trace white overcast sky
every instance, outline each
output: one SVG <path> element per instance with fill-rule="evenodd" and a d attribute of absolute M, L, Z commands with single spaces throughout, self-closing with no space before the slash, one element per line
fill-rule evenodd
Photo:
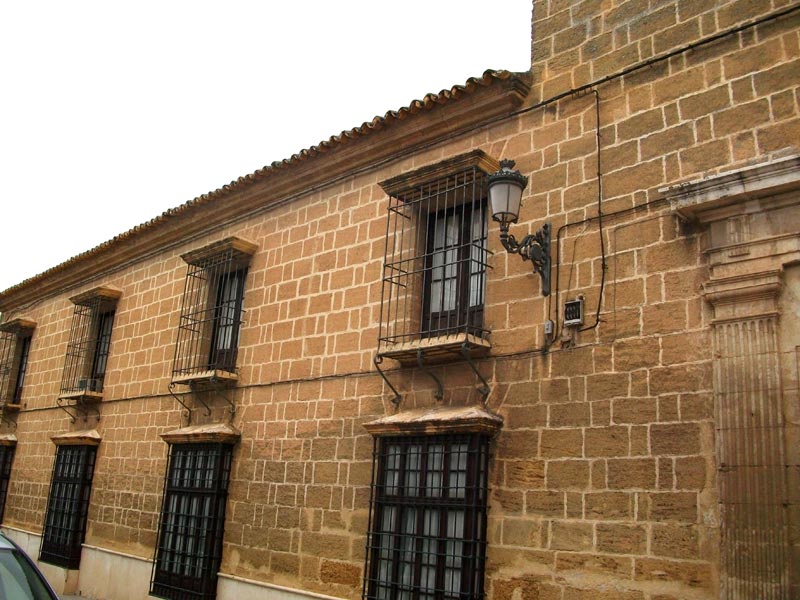
<path fill-rule="evenodd" d="M 0 290 L 6 289 L 165 211 L 251 172 L 418 99 L 464 82 L 489 68 L 522 71 L 529 69 L 531 0 L 371 0 L 219 1 L 12 0 L 0 4 Z"/>

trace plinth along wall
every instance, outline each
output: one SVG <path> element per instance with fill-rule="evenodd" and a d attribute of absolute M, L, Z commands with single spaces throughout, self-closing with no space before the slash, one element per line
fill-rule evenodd
<path fill-rule="evenodd" d="M 0 446 L 0 491 L 6 490 L 2 527 L 30 551 L 59 590 L 100 599 L 305 597 L 555 599 L 683 600 L 798 597 L 798 232 L 800 8 L 789 2 L 635 1 L 536 1 L 533 7 L 533 61 L 529 73 L 493 71 L 381 117 L 185 204 L 0 294 L 0 388 L 4 404 Z M 545 298 L 531 264 L 505 252 L 486 208 L 486 178 L 506 157 L 529 179 L 519 221 L 509 230 L 518 239 L 551 223 L 552 293 Z M 564 304 L 582 300 L 583 324 L 565 324 Z"/>

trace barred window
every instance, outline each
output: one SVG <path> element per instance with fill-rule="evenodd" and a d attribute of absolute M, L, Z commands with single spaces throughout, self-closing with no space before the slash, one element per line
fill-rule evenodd
<path fill-rule="evenodd" d="M 93 445 L 58 445 L 48 499 L 39 560 L 69 569 L 75 569 L 79 567 L 82 546 L 84 539 L 97 447 Z"/>
<path fill-rule="evenodd" d="M 489 436 L 475 433 L 469 434 L 376 438 L 374 454 L 375 465 L 367 565 L 365 572 L 364 597 L 371 600 L 474 600 L 483 598 L 486 543 L 486 504 Z"/>
<path fill-rule="evenodd" d="M 216 594 L 217 574 L 220 566 L 228 485 L 231 467 L 232 445 L 223 443 L 189 443 L 172 445 L 170 455 L 151 590 L 152 595 L 172 600 L 213 600 Z"/>
<path fill-rule="evenodd" d="M 448 353 L 448 345 L 459 352 L 465 343 L 472 352 L 488 349 L 488 331 L 484 322 L 485 291 L 489 254 L 487 243 L 488 222 L 487 213 L 488 175 L 497 163 L 478 150 L 386 181 L 381 184 L 389 195 L 388 216 L 383 275 L 379 344 L 379 355 L 416 363 L 419 350 L 427 355 Z"/>
<path fill-rule="evenodd" d="M 12 464 L 15 452 L 15 445 L 4 444 L 0 446 L 0 524 L 3 519 L 6 500 L 10 478 Z"/>
<path fill-rule="evenodd" d="M 188 383 L 205 379 L 235 379 L 240 327 L 242 322 L 245 282 L 249 263 L 256 246 L 237 238 L 229 238 L 210 246 L 184 255 L 188 268 L 183 297 L 173 369 L 173 383 Z"/>
<path fill-rule="evenodd" d="M 117 302 L 121 292 L 107 288 L 97 288 L 71 299 L 75 304 L 67 349 L 60 394 L 60 398 L 79 397 L 88 397 L 101 398 L 109 355 L 111 335 Z"/>
<path fill-rule="evenodd" d="M 26 375 L 32 335 L 35 328 L 35 323 L 25 319 L 16 319 L 0 325 L 0 405 L 14 407 L 20 404 Z"/>

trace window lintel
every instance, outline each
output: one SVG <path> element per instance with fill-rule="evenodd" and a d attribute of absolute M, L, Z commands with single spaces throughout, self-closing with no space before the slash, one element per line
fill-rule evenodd
<path fill-rule="evenodd" d="M 13 434 L 0 434 L 0 446 L 16 446 L 17 442 L 17 437 Z"/>
<path fill-rule="evenodd" d="M 500 170 L 499 162 L 479 149 L 452 157 L 434 164 L 425 166 L 379 182 L 380 187 L 390 196 L 402 197 L 404 193 L 413 190 L 420 185 L 432 182 L 475 167 L 488 174 Z"/>
<path fill-rule="evenodd" d="M 122 295 L 122 291 L 113 287 L 99 286 L 91 289 L 70 298 L 71 302 L 76 305 L 89 305 L 98 302 L 102 306 L 106 305 L 110 308 L 114 306 Z"/>
<path fill-rule="evenodd" d="M 226 424 L 212 423 L 213 424 L 194 425 L 167 432 L 161 435 L 162 439 L 169 444 L 206 443 L 215 443 L 234 444 L 238 442 L 241 436 L 240 432 L 233 427 Z"/>
<path fill-rule="evenodd" d="M 777 202 L 769 197 L 800 189 L 800 155 L 794 155 L 723 173 L 658 189 L 670 203 L 672 210 L 685 220 L 704 223 L 753 210 L 759 211 L 766 210 L 764 204 Z"/>
<path fill-rule="evenodd" d="M 99 446 L 102 438 L 97 430 L 93 429 L 91 430 L 81 430 L 64 433 L 51 436 L 51 441 L 57 446 L 75 445 L 92 446 Z"/>
<path fill-rule="evenodd" d="M 23 336 L 29 335 L 36 327 L 36 322 L 25 318 L 17 318 L 1 324 L 0 325 L 0 332 L 14 334 L 14 335 Z"/>
<path fill-rule="evenodd" d="M 180 256 L 187 264 L 201 266 L 207 261 L 226 253 L 230 252 L 234 263 L 247 263 L 258 248 L 257 244 L 238 237 L 232 236 L 184 254 Z"/>
<path fill-rule="evenodd" d="M 401 412 L 369 422 L 364 424 L 364 428 L 373 436 L 393 436 L 449 434 L 458 433 L 487 433 L 494 436 L 503 426 L 503 418 L 481 406 L 474 405 L 462 407 L 438 407 L 415 409 Z"/>

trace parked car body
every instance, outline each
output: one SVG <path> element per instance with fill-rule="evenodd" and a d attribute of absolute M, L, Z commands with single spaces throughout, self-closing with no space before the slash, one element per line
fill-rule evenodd
<path fill-rule="evenodd" d="M 58 600 L 58 597 L 30 557 L 13 541 L 0 532 L 0 597 L 4 600 Z"/>

